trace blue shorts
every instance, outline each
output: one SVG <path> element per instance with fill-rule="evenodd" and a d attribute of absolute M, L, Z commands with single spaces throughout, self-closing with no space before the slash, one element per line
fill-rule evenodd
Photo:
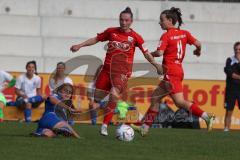
<path fill-rule="evenodd" d="M 58 117 L 57 116 L 54 112 L 49 112 L 45 114 L 44 114 L 38 123 L 38 127 L 36 133 L 40 135 L 41 135 L 43 130 L 46 129 L 53 129 L 54 126 L 58 123 L 62 121 L 64 121 Z"/>

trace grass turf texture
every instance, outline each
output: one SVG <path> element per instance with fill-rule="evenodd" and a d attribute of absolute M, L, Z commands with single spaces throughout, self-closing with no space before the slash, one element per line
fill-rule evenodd
<path fill-rule="evenodd" d="M 123 142 L 115 139 L 115 127 L 111 126 L 109 129 L 110 136 L 106 137 L 99 136 L 99 126 L 83 125 L 76 124 L 74 127 L 84 138 L 79 140 L 71 138 L 65 138 L 61 137 L 52 139 L 31 137 L 28 134 L 36 129 L 37 124 L 35 123 L 28 125 L 24 123 L 9 122 L 5 122 L 0 124 L 0 159 L 5 160 L 31 160 L 44 159 L 67 160 L 75 159 L 94 160 L 92 159 L 105 160 L 111 159 L 118 160 L 135 160 L 133 159 L 142 160 L 154 159 L 175 160 L 183 159 L 194 160 L 208 160 L 206 159 L 217 160 L 235 159 L 239 160 L 240 154 L 239 145 L 240 147 L 240 132 L 235 132 L 225 133 L 221 131 L 214 131 L 209 133 L 204 130 L 174 129 L 151 129 L 151 134 L 147 137 L 142 138 L 137 133 L 133 142 Z"/>

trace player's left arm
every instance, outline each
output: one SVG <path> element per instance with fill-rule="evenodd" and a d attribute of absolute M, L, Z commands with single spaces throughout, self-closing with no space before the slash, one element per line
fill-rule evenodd
<path fill-rule="evenodd" d="M 153 57 L 160 57 L 164 54 L 164 50 L 157 50 L 150 53 Z"/>
<path fill-rule="evenodd" d="M 193 54 L 199 57 L 201 54 L 201 42 L 197 40 L 192 44 L 197 48 L 193 51 Z"/>
<path fill-rule="evenodd" d="M 163 70 L 162 65 L 157 63 L 154 58 L 150 52 L 146 52 L 145 54 L 144 52 L 144 57 L 156 68 L 159 75 L 162 75 L 163 74 Z"/>
<path fill-rule="evenodd" d="M 201 54 L 201 46 L 202 46 L 200 41 L 198 40 L 193 36 L 192 36 L 190 32 L 186 31 L 185 30 L 187 38 L 187 43 L 191 45 L 194 45 L 196 47 L 194 51 L 193 50 L 193 54 L 199 57 Z"/>
<path fill-rule="evenodd" d="M 36 93 L 39 97 L 40 96 L 45 100 L 47 97 L 46 96 L 42 94 L 41 89 L 41 78 L 39 77 L 38 81 L 37 79 L 37 84 Z"/>
<path fill-rule="evenodd" d="M 144 41 L 142 37 L 141 36 L 137 36 L 136 41 L 137 39 L 137 45 L 138 47 L 142 52 L 146 60 L 147 59 L 157 70 L 158 74 L 162 75 L 163 74 L 163 70 L 162 66 L 155 61 L 154 57 L 144 45 Z"/>

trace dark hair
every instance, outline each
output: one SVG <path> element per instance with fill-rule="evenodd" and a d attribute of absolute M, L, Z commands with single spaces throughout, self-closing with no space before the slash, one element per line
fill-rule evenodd
<path fill-rule="evenodd" d="M 63 65 L 65 67 L 66 66 L 64 62 L 59 62 L 58 61 L 57 66 L 59 65 Z"/>
<path fill-rule="evenodd" d="M 123 10 L 120 14 L 121 17 L 121 14 L 125 13 L 130 14 L 132 19 L 133 19 L 133 14 L 130 7 L 126 7 L 125 10 Z"/>
<path fill-rule="evenodd" d="M 58 95 L 62 89 L 66 86 L 67 86 L 71 87 L 72 91 L 73 92 L 74 92 L 74 88 L 73 85 L 72 85 L 69 83 L 63 83 L 62 85 L 58 86 L 55 90 L 57 93 Z M 72 99 L 73 93 L 72 94 L 70 99 Z"/>
<path fill-rule="evenodd" d="M 183 23 L 181 10 L 178 8 L 172 7 L 172 8 L 168 10 L 164 10 L 161 14 L 165 14 L 167 19 L 172 19 L 173 26 L 174 25 L 175 25 L 177 21 L 178 23 L 178 28 L 180 28 L 180 27 Z"/>
<path fill-rule="evenodd" d="M 234 43 L 233 49 L 235 50 L 238 45 L 240 45 L 240 41 L 238 41 Z"/>
<path fill-rule="evenodd" d="M 27 70 L 27 67 L 31 64 L 33 64 L 35 68 L 35 74 L 38 75 L 37 70 L 37 68 L 36 61 L 33 60 L 28 62 L 27 63 L 25 67 Z"/>

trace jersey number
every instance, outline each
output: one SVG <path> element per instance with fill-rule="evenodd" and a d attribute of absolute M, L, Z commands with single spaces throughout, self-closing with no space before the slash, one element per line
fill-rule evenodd
<path fill-rule="evenodd" d="M 179 60 L 182 59 L 183 54 L 182 43 L 180 39 L 177 43 L 177 57 Z"/>

